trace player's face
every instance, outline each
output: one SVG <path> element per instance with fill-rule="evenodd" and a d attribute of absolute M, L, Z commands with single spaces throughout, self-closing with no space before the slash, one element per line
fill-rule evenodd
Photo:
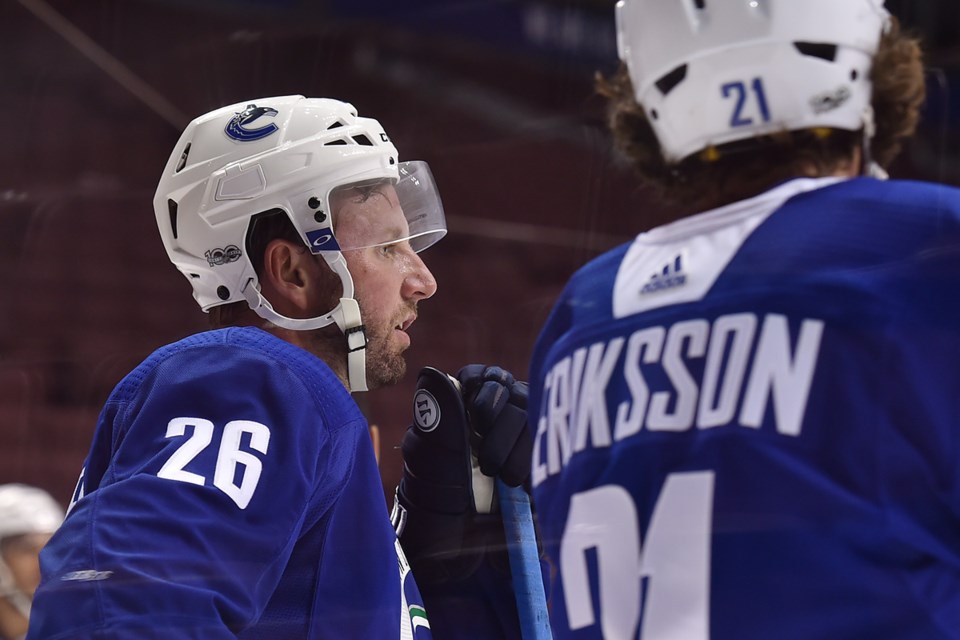
<path fill-rule="evenodd" d="M 411 345 L 407 330 L 416 318 L 418 302 L 436 293 L 437 285 L 432 274 L 407 241 L 397 239 L 407 237 L 409 229 L 394 188 L 383 184 L 368 192 L 347 195 L 338 208 L 337 238 L 342 247 L 367 246 L 361 249 L 345 249 L 343 253 L 355 285 L 355 296 L 359 304 L 368 342 L 366 357 L 367 383 L 370 388 L 397 383 L 407 370 L 403 352 Z"/>

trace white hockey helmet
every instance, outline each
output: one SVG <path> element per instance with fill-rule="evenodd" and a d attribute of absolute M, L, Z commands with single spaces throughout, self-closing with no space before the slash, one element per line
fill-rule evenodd
<path fill-rule="evenodd" d="M 873 130 L 870 71 L 879 40 L 890 19 L 882 0 L 619 0 L 615 8 L 619 57 L 627 65 L 637 102 L 642 106 L 660 144 L 665 159 L 672 164 L 705 148 L 778 131 L 823 127 L 855 131 L 864 128 L 868 138 Z"/>
<path fill-rule="evenodd" d="M 409 239 L 414 251 L 422 251 L 447 233 L 442 206 L 429 167 L 423 162 L 399 162 L 397 151 L 376 119 L 358 117 L 355 107 L 341 101 L 295 95 L 250 100 L 217 109 L 189 123 L 166 164 L 153 202 L 158 225 L 168 256 L 190 283 L 196 300 L 204 311 L 221 304 L 244 301 L 260 316 L 280 327 L 304 331 L 336 323 L 347 338 L 349 383 L 352 391 L 366 390 L 364 349 L 366 342 L 353 285 L 342 251 Z M 310 251 L 323 257 L 344 285 L 340 303 L 323 316 L 299 320 L 278 314 L 263 296 L 245 243 L 252 219 L 259 213 L 276 209 L 284 210 Z M 352 246 L 343 246 L 335 236 L 336 219 L 330 205 L 330 193 L 338 187 L 384 179 L 394 183 L 409 229 L 406 237 L 371 238 Z"/>
<path fill-rule="evenodd" d="M 34 533 L 48 534 L 55 532 L 63 520 L 64 514 L 59 504 L 45 490 L 22 484 L 13 483 L 0 486 L 0 540 L 10 537 Z"/>

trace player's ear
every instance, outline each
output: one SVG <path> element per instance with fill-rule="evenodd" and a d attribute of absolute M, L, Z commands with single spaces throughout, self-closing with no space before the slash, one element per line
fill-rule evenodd
<path fill-rule="evenodd" d="M 301 312 L 311 308 L 311 284 L 316 276 L 317 264 L 310 253 L 302 245 L 282 239 L 275 239 L 270 241 L 264 251 L 262 272 L 259 276 L 262 292 L 278 312 L 295 317 L 303 317 Z"/>

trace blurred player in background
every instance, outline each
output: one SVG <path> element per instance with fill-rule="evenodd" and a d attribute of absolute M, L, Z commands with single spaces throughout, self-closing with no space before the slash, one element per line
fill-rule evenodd
<path fill-rule="evenodd" d="M 33 596 L 41 579 L 37 555 L 63 520 L 63 509 L 48 493 L 39 488 L 15 483 L 0 485 L 0 637 L 4 640 L 20 640 L 26 635 Z"/>
<path fill-rule="evenodd" d="M 622 0 L 616 11 L 621 70 L 600 83 L 615 139 L 644 180 L 681 211 L 677 219 L 601 256 L 572 277 L 539 338 L 532 363 L 530 401 L 535 432 L 532 483 L 547 554 L 556 566 L 551 614 L 555 637 L 664 640 L 960 639 L 960 253 L 960 192 L 937 184 L 882 179 L 886 168 L 914 130 L 925 91 L 920 48 L 876 0 Z"/>
<path fill-rule="evenodd" d="M 189 123 L 163 172 L 154 202 L 159 230 L 170 258 L 192 285 L 194 296 L 216 329 L 158 349 L 116 387 L 103 410 L 68 517 L 41 557 L 43 574 L 30 631 L 30 639 L 71 638 L 430 638 L 431 624 L 388 515 L 366 421 L 349 393 L 397 383 L 405 373 L 404 354 L 420 303 L 433 295 L 438 284 L 418 254 L 446 234 L 443 210 L 429 169 L 424 162 L 402 162 L 380 124 L 341 101 L 288 96 L 247 101 L 214 111 Z M 509 637 L 517 612 L 500 606 L 491 620 L 459 621 L 460 637 L 475 637 L 476 630 Z M 405 461 L 405 474 L 423 474 L 438 462 L 415 446 Z M 434 430 L 439 433 L 455 428 L 465 440 L 466 410 L 462 402 Z M 430 482 L 405 515 L 409 522 L 431 514 Z M 466 389 L 485 385 L 482 369 L 461 379 Z M 469 447 L 447 465 L 470 470 Z M 429 540 L 403 540 L 419 554 L 430 554 Z M 470 495 L 467 487 L 443 487 L 444 495 Z M 484 434 L 497 418 L 489 413 L 478 429 Z"/>

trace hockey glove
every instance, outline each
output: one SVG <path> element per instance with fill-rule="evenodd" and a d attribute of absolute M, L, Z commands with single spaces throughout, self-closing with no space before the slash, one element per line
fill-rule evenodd
<path fill-rule="evenodd" d="M 458 380 L 436 369 L 427 367 L 420 371 L 414 402 L 414 424 L 407 430 L 401 445 L 404 462 L 393 518 L 403 548 L 419 583 L 435 583 L 462 579 L 471 576 L 483 562 L 487 553 L 495 548 L 502 556 L 505 543 L 500 515 L 495 513 L 493 478 L 482 474 L 476 457 L 471 454 L 471 429 Z"/>
<path fill-rule="evenodd" d="M 509 486 L 518 486 L 528 480 L 531 468 L 532 438 L 527 425 L 527 409 L 528 387 L 526 382 L 516 381 L 511 373 L 499 367 L 471 364 L 459 370 L 457 377 L 461 385 L 471 429 L 473 449 L 478 459 L 481 472 L 486 476 L 499 477 Z"/>

